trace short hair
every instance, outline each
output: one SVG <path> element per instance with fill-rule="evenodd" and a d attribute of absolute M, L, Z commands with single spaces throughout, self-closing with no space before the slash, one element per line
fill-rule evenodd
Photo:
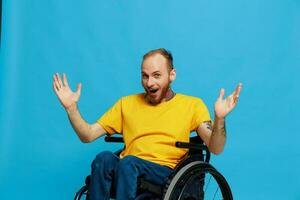
<path fill-rule="evenodd" d="M 174 70 L 173 61 L 173 57 L 170 51 L 169 51 L 164 48 L 158 48 L 160 49 L 155 49 L 148 52 L 143 56 L 143 61 L 147 58 L 153 55 L 158 54 L 162 55 L 167 61 L 168 65 L 168 69 L 171 71 L 173 68 Z"/>

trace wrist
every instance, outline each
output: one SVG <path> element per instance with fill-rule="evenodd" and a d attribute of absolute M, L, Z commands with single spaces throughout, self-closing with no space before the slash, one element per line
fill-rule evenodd
<path fill-rule="evenodd" d="M 77 111 L 77 103 L 75 102 L 73 103 L 69 106 L 64 109 L 68 112 L 66 113 L 70 114 L 73 113 Z"/>
<path fill-rule="evenodd" d="M 225 121 L 225 117 L 218 117 L 216 114 L 215 116 L 215 121 L 221 121 L 219 122 Z"/>

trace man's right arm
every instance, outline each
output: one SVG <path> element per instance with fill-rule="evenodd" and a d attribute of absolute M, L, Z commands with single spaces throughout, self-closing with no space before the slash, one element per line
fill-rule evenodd
<path fill-rule="evenodd" d="M 90 124 L 85 121 L 82 117 L 78 109 L 77 104 L 76 102 L 66 109 L 66 110 L 71 124 L 74 130 L 75 131 L 82 142 L 87 143 L 91 142 L 102 136 L 106 134 L 106 132 L 104 128 L 99 124 L 98 123 Z"/>
<path fill-rule="evenodd" d="M 105 134 L 106 132 L 101 125 L 97 123 L 93 124 L 92 125 L 87 123 L 81 116 L 77 106 L 77 101 L 78 103 L 81 93 L 81 84 L 82 83 L 78 84 L 76 92 L 73 92 L 69 86 L 67 79 L 66 74 L 63 74 L 63 79 L 61 79 L 60 75 L 57 73 L 53 75 L 53 88 L 58 98 L 62 105 L 65 109 L 67 113 L 72 126 L 75 131 L 82 142 L 88 143 L 93 141 L 99 137 Z"/>

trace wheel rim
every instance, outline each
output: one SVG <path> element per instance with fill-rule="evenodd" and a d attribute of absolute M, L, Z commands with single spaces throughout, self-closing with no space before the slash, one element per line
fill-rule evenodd
<path fill-rule="evenodd" d="M 195 161 L 190 163 L 178 171 L 174 177 L 169 185 L 167 190 L 164 196 L 164 200 L 174 200 L 172 199 L 181 200 L 186 200 L 191 199 L 200 200 L 204 199 L 205 200 L 221 199 L 230 200 L 232 199 L 231 191 L 228 184 L 223 176 L 215 169 L 209 164 L 201 161 Z"/>

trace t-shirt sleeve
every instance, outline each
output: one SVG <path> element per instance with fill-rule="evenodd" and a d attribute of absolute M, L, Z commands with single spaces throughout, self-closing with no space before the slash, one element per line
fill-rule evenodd
<path fill-rule="evenodd" d="M 194 132 L 199 126 L 199 125 L 206 121 L 210 121 L 211 120 L 209 112 L 206 106 L 202 100 L 201 99 L 197 99 L 194 104 L 194 113 L 192 122 L 192 126 L 191 128 Z"/>
<path fill-rule="evenodd" d="M 101 117 L 97 120 L 97 124 L 98 123 L 106 130 L 108 134 L 118 133 L 122 133 L 122 124 L 123 120 L 122 115 L 122 98 L 121 98 Z"/>

